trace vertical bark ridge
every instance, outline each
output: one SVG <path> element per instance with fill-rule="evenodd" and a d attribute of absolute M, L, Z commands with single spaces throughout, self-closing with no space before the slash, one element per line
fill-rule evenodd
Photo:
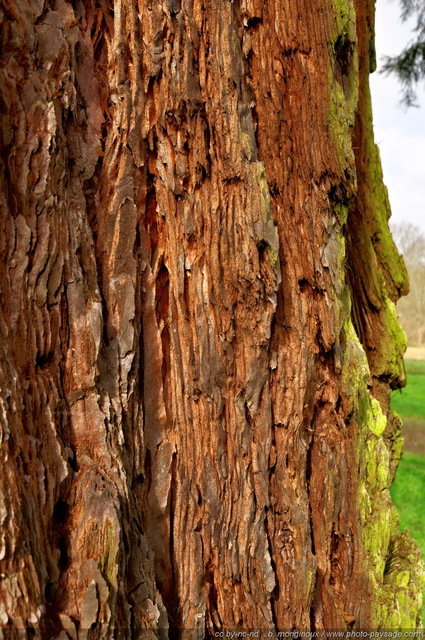
<path fill-rule="evenodd" d="M 349 539 L 355 519 L 355 499 L 351 502 L 340 494 L 354 495 L 354 485 L 348 473 L 348 465 L 355 461 L 350 431 L 344 423 L 335 355 L 342 347 L 339 333 L 343 316 L 340 300 L 344 295 L 343 267 L 344 251 L 341 239 L 343 224 L 335 214 L 330 196 L 342 183 L 348 192 L 355 186 L 355 172 L 352 151 L 341 164 L 333 136 L 329 114 L 331 64 L 330 39 L 334 18 L 323 6 L 323 19 L 319 20 L 306 9 L 293 12 L 286 5 L 278 8 L 273 5 L 268 15 L 263 15 L 263 26 L 252 37 L 253 54 L 251 64 L 256 81 L 256 109 L 258 116 L 260 157 L 265 160 L 269 182 L 273 185 L 275 211 L 280 235 L 282 275 L 281 301 L 275 327 L 276 368 L 273 373 L 274 417 L 277 461 L 272 478 L 274 507 L 269 516 L 274 534 L 273 547 L 278 573 L 279 592 L 274 605 L 279 628 L 344 627 L 345 599 L 353 606 L 356 598 L 356 584 L 350 594 L 347 576 L 361 569 L 350 565 L 351 541 L 338 559 L 331 539 Z M 267 49 L 276 52 L 272 64 L 268 64 Z M 273 114 L 277 121 L 269 128 L 267 114 Z M 282 163 L 276 163 L 273 157 L 278 148 Z M 342 468 L 337 471 L 336 460 L 341 454 Z M 294 90 L 302 91 L 302 98 L 293 94 Z M 279 135 L 271 144 L 270 134 Z M 304 179 L 294 181 L 294 175 L 300 175 Z"/>

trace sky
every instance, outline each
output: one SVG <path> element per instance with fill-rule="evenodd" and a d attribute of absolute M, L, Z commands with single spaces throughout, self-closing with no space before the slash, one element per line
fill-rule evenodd
<path fill-rule="evenodd" d="M 392 211 L 391 223 L 408 223 L 418 226 L 425 236 L 425 94 L 424 82 L 419 88 L 418 93 L 419 108 L 406 108 L 400 105 L 400 85 L 396 78 L 379 73 L 384 55 L 396 55 L 412 40 L 412 29 L 416 21 L 402 23 L 400 17 L 401 10 L 398 0 L 376 0 L 376 44 L 378 68 L 370 77 L 373 107 L 375 140 L 379 147 L 383 166 L 384 181 L 388 188 Z"/>

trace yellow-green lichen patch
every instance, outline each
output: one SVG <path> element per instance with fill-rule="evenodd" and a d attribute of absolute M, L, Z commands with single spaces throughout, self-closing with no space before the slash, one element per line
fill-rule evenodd
<path fill-rule="evenodd" d="M 341 231 L 340 226 L 334 217 L 330 216 L 326 227 L 327 237 L 326 241 L 321 251 L 321 258 L 322 264 L 328 271 L 334 292 L 333 296 L 335 305 L 334 312 L 330 325 L 329 340 L 334 346 L 335 368 L 339 372 L 343 364 L 340 357 L 344 358 L 345 354 L 344 348 L 346 331 L 345 321 L 350 318 L 351 310 L 350 292 L 345 282 L 346 254 L 346 246 L 345 239 Z M 347 391 L 347 397 L 351 394 Z"/>
<path fill-rule="evenodd" d="M 341 166 L 350 169 L 350 174 L 355 175 L 354 162 L 354 154 L 352 148 L 352 132 L 354 125 L 358 102 L 358 53 L 355 9 L 352 0 L 333 0 L 335 27 L 329 40 L 329 48 L 331 64 L 329 70 L 329 101 L 328 124 Z"/>
<path fill-rule="evenodd" d="M 244 155 L 249 162 L 251 162 L 253 158 L 252 140 L 249 134 L 241 129 L 240 129 L 239 133 L 242 150 Z"/>
<path fill-rule="evenodd" d="M 370 371 L 366 355 L 356 333 L 350 316 L 348 317 L 344 328 L 345 346 L 342 373 L 342 378 L 343 392 L 353 400 L 355 410 L 358 410 L 360 398 L 364 396 L 367 383 L 370 376 Z"/>
<path fill-rule="evenodd" d="M 342 226 L 346 223 L 348 215 L 348 206 L 345 204 L 338 202 L 333 205 L 333 210 L 337 219 L 341 226 Z"/>
<path fill-rule="evenodd" d="M 354 111 L 347 103 L 343 88 L 339 82 L 332 76 L 330 86 L 328 121 L 328 125 L 330 132 L 340 163 L 343 168 L 348 167 L 354 168 L 355 161 L 352 146 L 352 137 L 351 132 L 354 126 Z"/>
<path fill-rule="evenodd" d="M 406 378 L 404 361 L 403 357 L 407 346 L 407 340 L 403 329 L 400 324 L 397 314 L 395 304 L 388 298 L 384 298 L 381 310 L 380 317 L 384 330 L 378 349 L 374 352 L 374 375 L 377 377 L 386 378 L 393 387 L 404 385 Z"/>
<path fill-rule="evenodd" d="M 373 73 L 377 69 L 376 50 L 375 35 L 374 31 L 373 31 L 369 39 L 368 47 L 369 59 L 369 73 Z"/>
<path fill-rule="evenodd" d="M 343 391 L 351 398 L 352 409 L 360 429 L 357 446 L 359 465 L 359 480 L 358 499 L 360 519 L 362 524 L 363 542 L 369 564 L 372 580 L 378 583 L 383 574 L 390 541 L 398 526 L 398 517 L 389 495 L 390 475 L 390 466 L 389 453 L 382 436 L 386 426 L 386 420 L 378 400 L 371 395 L 367 386 L 370 373 L 366 355 L 356 333 L 349 315 L 343 326 L 345 349 L 342 368 Z"/>
<path fill-rule="evenodd" d="M 410 537 L 407 531 L 396 535 L 392 541 L 389 556 L 384 570 L 383 583 L 376 609 L 375 622 L 377 628 L 382 627 L 393 629 L 417 629 L 422 628 L 420 610 L 422 603 L 422 593 L 425 583 L 425 577 L 422 558 L 416 543 Z"/>
<path fill-rule="evenodd" d="M 420 558 L 414 568 L 411 559 L 400 555 L 401 551 L 394 542 L 398 537 L 399 518 L 391 499 L 389 490 L 392 478 L 390 453 L 384 438 L 387 420 L 377 399 L 372 396 L 367 386 L 370 373 L 366 355 L 360 343 L 351 320 L 346 318 L 342 329 L 345 345 L 341 374 L 344 394 L 351 398 L 351 407 L 359 427 L 357 446 L 359 483 L 357 496 L 364 552 L 366 556 L 372 591 L 377 596 L 372 604 L 374 628 L 413 628 L 417 623 L 417 614 L 419 610 L 422 585 L 422 567 Z M 389 583 L 387 577 L 389 558 L 398 564 L 404 576 L 396 582 Z M 409 539 L 412 558 L 418 552 L 415 543 Z M 347 314 L 347 303 L 343 306 Z"/>
<path fill-rule="evenodd" d="M 372 589 L 377 596 L 373 606 L 373 626 L 377 628 L 407 629 L 416 627 L 423 582 L 423 566 L 420 554 L 415 542 L 407 535 L 404 540 L 403 550 L 396 542 L 401 536 L 397 532 L 399 524 L 398 514 L 392 502 L 389 490 L 392 478 L 390 453 L 383 437 L 387 421 L 377 400 L 367 390 L 359 400 L 358 422 L 360 427 L 358 446 L 360 480 L 358 494 L 359 511 L 362 528 L 363 543 L 368 562 Z M 401 578 L 392 577 L 389 581 L 388 574 L 390 565 L 403 574 Z"/>
<path fill-rule="evenodd" d="M 390 459 L 391 477 L 391 482 L 394 482 L 395 474 L 402 456 L 403 451 L 404 439 L 402 435 L 402 421 L 400 417 L 397 413 L 390 409 L 387 415 L 387 427 L 384 435 L 385 437 L 386 443 L 391 453 Z"/>
<path fill-rule="evenodd" d="M 278 282 L 280 282 L 279 241 L 277 228 L 273 216 L 271 196 L 268 184 L 265 166 L 263 162 L 251 162 L 246 166 L 249 191 L 254 199 L 251 203 L 251 209 L 253 213 L 252 228 L 251 234 L 258 247 L 261 243 L 265 248 L 270 262 L 276 274 Z"/>
<path fill-rule="evenodd" d="M 265 166 L 263 162 L 254 162 L 253 165 L 254 178 L 256 183 L 260 186 L 260 190 L 262 203 L 262 207 L 264 214 L 264 218 L 266 222 L 272 218 L 271 198 L 267 179 L 266 170 Z"/>
<path fill-rule="evenodd" d="M 333 0 L 332 5 L 333 3 L 334 12 L 336 23 L 336 33 L 335 38 L 341 34 L 347 34 L 354 38 L 356 37 L 356 16 L 354 4 L 351 0 Z"/>
<path fill-rule="evenodd" d="M 346 292 L 345 277 L 346 249 L 344 236 L 340 232 L 340 227 L 333 218 L 330 218 L 331 223 L 327 227 L 327 238 L 325 243 L 321 252 L 322 265 L 328 270 L 335 294 L 335 311 L 337 327 L 342 326 L 346 317 L 350 315 L 349 307 L 350 303 L 348 289 Z M 335 327 L 333 327 L 333 333 L 335 333 Z"/>
<path fill-rule="evenodd" d="M 363 347 L 349 318 L 349 307 L 342 292 L 340 309 L 341 329 L 339 343 L 341 354 L 335 353 L 335 369 L 340 369 L 345 408 L 357 423 L 357 499 L 364 551 L 373 599 L 371 603 L 373 628 L 413 628 L 417 625 L 423 581 L 423 565 L 416 544 L 407 536 L 404 547 L 397 542 L 400 538 L 398 514 L 392 502 L 389 490 L 394 473 L 394 458 L 400 455 L 401 440 L 391 413 L 387 416 L 386 383 L 394 387 L 404 382 L 403 358 L 405 339 L 393 304 L 406 288 L 406 271 L 392 240 L 388 227 L 390 212 L 387 193 L 383 181 L 378 148 L 374 145 L 370 99 L 367 93 L 361 105 L 362 113 L 358 114 L 357 53 L 353 3 L 349 0 L 334 0 L 335 28 L 329 41 L 330 50 L 328 126 L 338 159 L 347 179 L 351 174 L 354 185 L 356 171 L 354 167 L 351 131 L 357 115 L 362 121 L 360 136 L 364 143 L 357 159 L 358 181 L 355 223 L 359 223 L 358 236 L 362 243 L 359 247 L 360 271 L 364 295 L 355 314 L 360 315 L 359 326 L 362 330 Z M 342 203 L 335 211 L 335 217 L 346 222 Z M 389 562 L 397 566 L 397 573 L 389 568 Z M 369 384 L 376 392 L 376 398 L 370 393 Z"/>
<path fill-rule="evenodd" d="M 279 270 L 279 274 L 280 272 L 280 267 L 279 254 L 277 250 L 273 247 L 269 245 L 266 250 L 271 264 L 275 270 Z"/>
<path fill-rule="evenodd" d="M 389 491 L 390 481 L 390 456 L 382 435 L 386 425 L 386 420 L 378 401 L 366 391 L 361 400 L 358 420 L 361 429 L 359 437 L 358 447 L 360 478 L 358 497 L 364 548 L 366 552 L 374 592 L 380 594 L 383 577 L 391 541 L 397 531 L 398 523 L 398 515 L 391 499 Z"/>
<path fill-rule="evenodd" d="M 110 587 L 117 587 L 117 554 L 118 548 L 115 531 L 112 523 L 108 520 L 105 524 L 102 531 L 103 553 L 100 562 L 100 569 L 105 580 Z"/>
<path fill-rule="evenodd" d="M 388 490 L 385 490 L 379 500 L 370 500 L 369 493 L 367 502 L 369 515 L 362 523 L 363 543 L 366 554 L 369 567 L 371 581 L 374 586 L 373 591 L 379 594 L 382 583 L 386 560 L 391 540 L 396 531 L 398 523 L 398 517 L 395 508 L 392 504 Z M 366 512 L 361 509 L 361 514 Z"/>
<path fill-rule="evenodd" d="M 370 401 L 371 403 L 371 419 L 368 425 L 370 430 L 377 436 L 381 436 L 385 430 L 387 420 L 382 411 L 381 407 L 379 403 L 375 398 L 371 397 Z"/>
<path fill-rule="evenodd" d="M 369 89 L 367 87 L 365 105 L 365 125 L 370 133 L 366 138 L 366 148 L 368 167 L 368 180 L 363 183 L 365 208 L 368 214 L 366 218 L 368 229 L 378 261 L 379 267 L 383 275 L 388 295 L 392 301 L 396 301 L 400 295 L 405 295 L 408 291 L 408 276 L 404 262 L 395 245 L 388 225 L 388 221 L 391 215 L 391 209 L 388 197 L 388 192 L 383 180 L 383 175 L 379 149 L 373 139 L 372 110 L 371 98 Z"/>

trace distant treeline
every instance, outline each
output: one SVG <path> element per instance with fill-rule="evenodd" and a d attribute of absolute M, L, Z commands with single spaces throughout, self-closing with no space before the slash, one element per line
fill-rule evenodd
<path fill-rule="evenodd" d="M 408 296 L 401 298 L 397 305 L 398 314 L 407 336 L 408 344 L 412 346 L 425 346 L 425 236 L 416 225 L 407 224 L 395 224 L 391 225 L 392 234 L 397 245 L 404 258 L 409 273 L 410 289 Z"/>

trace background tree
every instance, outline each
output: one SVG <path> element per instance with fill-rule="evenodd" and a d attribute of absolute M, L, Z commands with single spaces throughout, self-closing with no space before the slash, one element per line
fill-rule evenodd
<path fill-rule="evenodd" d="M 404 384 L 402 357 L 405 345 L 393 305 L 405 288 L 405 269 L 388 230 L 389 208 L 373 136 L 368 78 L 371 67 L 373 3 L 368 1 L 146 0 L 5 0 L 2 5 L 1 102 L 2 123 L 0 252 L 5 268 L 0 272 L 1 306 L 0 622 L 16 638 L 24 626 L 32 637 L 121 637 L 155 637 L 156 630 L 185 629 L 190 637 L 204 637 L 226 628 L 296 629 L 414 627 L 419 623 L 423 570 L 418 550 L 407 534 L 400 535 L 389 488 L 401 447 L 399 425 L 389 409 L 390 389 Z"/>
<path fill-rule="evenodd" d="M 391 228 L 395 242 L 402 254 L 408 270 L 410 289 L 408 296 L 402 298 L 398 303 L 397 308 L 401 323 L 406 333 L 408 344 L 412 346 L 423 346 L 425 342 L 425 239 L 419 228 L 411 224 L 393 224 Z"/>
<path fill-rule="evenodd" d="M 411 17 L 416 15 L 416 25 L 414 29 L 415 36 L 412 41 L 403 50 L 398 56 L 389 57 L 385 57 L 385 62 L 382 70 L 387 73 L 394 73 L 400 81 L 402 86 L 402 99 L 406 106 L 416 106 L 416 96 L 415 87 L 425 76 L 425 6 L 423 0 L 400 0 L 402 11 L 401 17 L 404 22 Z"/>

